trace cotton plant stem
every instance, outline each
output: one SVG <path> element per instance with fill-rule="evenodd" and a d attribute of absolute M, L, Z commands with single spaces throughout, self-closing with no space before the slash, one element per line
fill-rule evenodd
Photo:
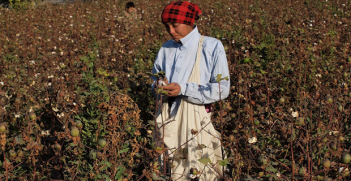
<path fill-rule="evenodd" d="M 8 181 L 8 171 L 7 162 L 5 157 L 5 153 L 3 156 L 4 156 L 4 160 L 6 172 L 6 181 Z M 4 154 L 4 151 L 3 152 Z"/>
<path fill-rule="evenodd" d="M 9 172 L 16 168 L 23 163 L 25 162 L 23 161 L 21 162 L 19 163 L 7 171 Z M 0 180 L 3 179 L 1 178 L 5 176 L 8 174 L 0 176 Z M 14 161 L 10 164 L 12 164 L 16 161 Z M 21 159 L 23 160 L 23 158 Z M 5 162 L 5 164 L 6 164 L 6 163 Z"/>
<path fill-rule="evenodd" d="M 157 94 L 156 97 L 156 106 L 154 120 L 155 128 L 156 140 L 154 141 L 159 141 L 158 139 L 160 138 L 158 134 L 157 135 L 158 131 L 157 118 L 157 114 L 159 110 L 159 106 L 162 106 L 163 106 L 161 101 L 161 105 L 160 104 L 160 100 L 164 99 L 163 98 L 163 96 L 161 93 L 160 95 L 160 99 L 158 99 L 159 97 Z M 166 156 L 165 152 L 162 153 L 163 157 L 163 173 L 166 174 L 166 166 L 167 162 L 166 160 Z M 162 148 L 166 147 L 164 145 L 164 132 L 165 127 L 163 125 L 162 130 L 163 134 L 162 139 Z M 162 126 L 164 123 L 164 122 L 162 114 L 162 107 L 161 110 L 161 114 L 160 114 L 162 122 Z"/>
<path fill-rule="evenodd" d="M 166 155 L 165 153 L 167 152 L 163 152 L 163 172 L 165 176 L 166 172 L 166 165 L 167 163 L 166 159 Z M 164 138 L 165 126 L 162 127 L 162 133 L 163 131 L 162 138 L 162 149 L 165 148 L 164 142 Z M 162 108 L 161 110 L 161 114 L 162 126 L 164 123 L 164 122 L 162 114 Z M 160 97 L 161 95 L 160 99 L 162 100 L 163 96 L 161 93 Z M 163 108 L 163 103 L 162 106 Z"/>
<path fill-rule="evenodd" d="M 268 109 L 269 105 L 269 91 L 266 77 L 265 76 L 265 80 L 267 92 L 267 105 L 266 105 Z"/>
<path fill-rule="evenodd" d="M 33 175 L 33 180 L 35 180 L 36 171 L 35 166 L 35 162 L 34 162 Z M 33 161 L 33 157 L 32 155 L 32 159 Z"/>
<path fill-rule="evenodd" d="M 313 136 L 312 138 L 308 138 L 309 142 L 309 144 L 311 152 L 311 156 L 309 161 L 310 163 L 310 175 L 309 175 L 311 180 L 312 180 L 313 170 L 313 150 L 314 148 L 312 146 L 312 142 Z M 312 135 L 313 126 L 312 121 L 311 119 L 310 126 L 310 132 Z M 310 116 L 312 120 L 312 112 L 310 112 Z M 306 100 L 305 103 L 306 105 Z"/>
<path fill-rule="evenodd" d="M 158 105 L 159 107 L 158 102 L 158 96 L 156 96 L 156 107 L 154 117 L 155 131 L 156 134 L 157 132 L 157 126 L 156 117 L 158 110 Z M 156 136 L 157 138 L 157 133 Z"/>
<path fill-rule="evenodd" d="M 307 144 L 307 155 L 308 169 L 308 174 L 310 175 L 311 174 L 310 171 L 310 166 L 311 168 L 310 161 L 310 151 L 309 144 Z M 309 139 L 309 135 L 307 131 L 306 130 L 308 143 L 310 140 Z"/>
<path fill-rule="evenodd" d="M 222 114 L 222 110 L 223 112 L 222 107 L 221 96 L 220 81 L 218 82 L 219 88 L 219 96 L 220 112 L 220 116 L 221 132 L 221 148 L 222 156 L 222 160 L 224 160 L 224 156 L 223 141 L 223 127 Z M 223 177 L 225 177 L 225 173 L 224 166 L 222 166 Z"/>
<path fill-rule="evenodd" d="M 156 107 L 154 117 L 155 130 L 156 138 L 159 138 L 158 134 L 156 133 L 158 133 L 158 129 L 157 122 L 156 120 L 159 107 L 159 102 L 158 95 L 156 95 Z M 162 114 L 161 112 L 161 116 L 162 118 Z"/>
<path fill-rule="evenodd" d="M 313 168 L 312 161 L 312 157 L 313 159 L 312 155 L 313 149 L 311 145 L 310 133 L 312 128 L 312 123 L 311 123 L 306 126 L 308 126 L 306 130 L 305 130 L 307 137 L 308 142 L 307 144 L 308 150 L 311 152 L 307 152 L 308 156 L 308 179 L 311 180 L 312 178 L 312 166 Z M 306 105 L 307 103 L 304 99 L 303 101 L 304 115 L 305 113 L 307 117 L 307 105 Z"/>
<path fill-rule="evenodd" d="M 290 146 L 291 150 L 292 164 L 292 180 L 294 180 L 294 172 L 295 168 L 293 167 L 295 167 L 295 163 L 293 151 L 292 139 L 290 139 Z M 293 127 L 292 130 L 293 132 Z"/>
<path fill-rule="evenodd" d="M 244 93 L 245 97 L 244 100 L 248 100 L 247 84 L 244 84 Z M 248 153 L 249 153 L 248 145 L 247 144 L 248 140 L 245 141 L 245 145 L 246 153 Z M 244 126 L 244 130 L 247 130 L 248 131 L 247 125 L 245 124 Z M 249 162 L 248 165 L 248 167 L 251 168 L 251 162 Z M 244 112 L 247 114 L 250 112 L 247 110 Z M 247 154 L 248 160 L 250 156 L 249 154 L 248 154 Z M 247 174 L 249 174 L 249 169 L 247 170 Z M 246 139 L 248 137 L 246 135 L 248 134 L 245 134 Z M 253 154 L 252 156 L 254 157 Z M 253 121 L 252 122 L 253 124 Z"/>
<path fill-rule="evenodd" d="M 236 161 L 235 165 L 238 169 L 237 170 L 237 175 L 241 175 L 239 174 L 240 168 L 239 166 L 238 168 L 238 164 L 241 162 L 238 161 L 239 159 L 240 158 L 238 152 L 239 154 L 239 138 L 238 140 L 239 134 L 236 134 L 236 153 L 235 158 L 236 156 Z M 238 96 L 239 97 L 238 102 L 239 102 L 238 111 L 239 109 L 240 110 L 241 107 L 240 104 L 241 99 L 240 98 L 242 97 Z M 239 111 L 238 112 L 238 121 L 239 119 L 238 123 L 240 120 L 240 111 Z M 239 93 L 240 95 L 240 92 Z"/>

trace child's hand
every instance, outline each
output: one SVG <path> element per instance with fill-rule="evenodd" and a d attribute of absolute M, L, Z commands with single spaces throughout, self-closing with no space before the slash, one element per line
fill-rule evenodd
<path fill-rule="evenodd" d="M 163 89 L 164 90 L 168 92 L 168 94 L 167 95 L 171 97 L 173 97 L 178 96 L 181 90 L 181 88 L 179 84 L 177 83 L 172 83 L 168 85 L 162 87 Z"/>

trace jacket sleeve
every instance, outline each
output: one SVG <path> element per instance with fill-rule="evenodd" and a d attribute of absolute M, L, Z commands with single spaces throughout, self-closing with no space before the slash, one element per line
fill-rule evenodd
<path fill-rule="evenodd" d="M 198 104 L 207 104 L 215 102 L 228 97 L 230 88 L 230 77 L 228 65 L 225 51 L 222 44 L 219 40 L 218 43 L 214 50 L 210 52 L 209 51 L 205 52 L 203 58 L 208 59 L 212 59 L 213 63 L 209 82 L 201 84 L 193 83 L 184 83 L 180 84 L 181 88 L 181 92 L 180 95 L 183 95 L 186 100 L 193 103 Z M 217 75 L 221 75 L 222 78 L 226 78 L 217 83 Z"/>

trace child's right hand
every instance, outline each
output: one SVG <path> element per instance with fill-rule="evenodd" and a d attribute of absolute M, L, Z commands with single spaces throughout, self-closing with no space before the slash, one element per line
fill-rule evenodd
<path fill-rule="evenodd" d="M 170 97 L 174 97 L 179 95 L 181 91 L 181 88 L 179 84 L 174 82 L 174 83 L 169 84 L 163 87 L 163 90 L 167 92 L 167 94 L 166 95 Z"/>

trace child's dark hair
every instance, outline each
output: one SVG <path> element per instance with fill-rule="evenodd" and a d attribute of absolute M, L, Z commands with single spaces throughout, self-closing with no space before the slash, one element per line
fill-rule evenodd
<path fill-rule="evenodd" d="M 135 8 L 135 6 L 133 2 L 130 2 L 126 3 L 126 9 L 128 9 L 132 7 Z"/>

